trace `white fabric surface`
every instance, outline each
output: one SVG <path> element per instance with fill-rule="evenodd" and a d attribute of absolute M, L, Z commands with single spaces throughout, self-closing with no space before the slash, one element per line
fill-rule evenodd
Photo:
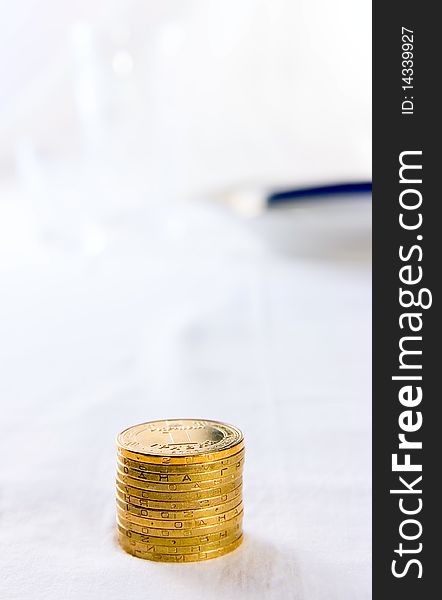
<path fill-rule="evenodd" d="M 359 200 L 275 212 L 255 221 L 240 221 L 220 208 L 208 204 L 130 210 L 89 226 L 80 237 L 37 237 L 18 261 L 3 259 L 0 287 L 0 348 L 2 401 L 0 539 L 1 598 L 27 600 L 155 599 L 190 600 L 232 599 L 365 600 L 371 598 L 371 475 L 369 203 Z M 237 424 L 245 433 L 247 448 L 245 471 L 245 540 L 242 547 L 229 556 L 204 563 L 182 565 L 159 564 L 132 558 L 117 547 L 114 532 L 114 436 L 124 427 L 146 420 L 175 417 L 213 418 Z"/>

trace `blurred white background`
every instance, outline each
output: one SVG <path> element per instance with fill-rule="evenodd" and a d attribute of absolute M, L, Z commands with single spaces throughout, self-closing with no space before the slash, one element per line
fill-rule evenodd
<path fill-rule="evenodd" d="M 308 185 L 371 178 L 371 6 L 368 0 L 261 0 L 127 0 L 115 1 L 0 0 L 0 389 L 2 403 L 1 470 L 0 553 L 5 599 L 87 599 L 167 595 L 174 599 L 256 598 L 310 600 L 363 600 L 371 598 L 370 335 L 370 202 L 364 198 L 302 203 L 245 220 L 214 199 L 220 191 L 242 185 Z M 231 556 L 201 565 L 164 565 L 145 563 L 121 553 L 114 541 L 114 436 L 120 429 L 140 421 L 177 417 L 200 417 L 230 421 L 243 429 L 247 439 L 245 544 Z"/>

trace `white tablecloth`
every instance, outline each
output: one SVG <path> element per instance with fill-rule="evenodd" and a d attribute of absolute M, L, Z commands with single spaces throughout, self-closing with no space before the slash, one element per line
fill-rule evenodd
<path fill-rule="evenodd" d="M 80 230 L 45 231 L 38 226 L 38 209 L 33 222 L 22 221 L 32 234 L 11 259 L 3 258 L 0 286 L 0 338 L 2 418 L 1 452 L 0 541 L 1 597 L 7 600 L 113 600 L 130 599 L 215 600 L 228 599 L 365 600 L 370 598 L 371 522 L 370 321 L 369 202 L 357 200 L 273 213 L 254 221 L 241 221 L 223 209 L 209 204 L 167 205 L 134 209 L 83 224 Z M 213 418 L 233 423 L 243 429 L 248 449 L 245 470 L 245 542 L 235 553 L 211 562 L 181 565 L 152 563 L 128 556 L 116 545 L 114 521 L 114 438 L 118 431 L 139 421 L 178 417 Z"/>

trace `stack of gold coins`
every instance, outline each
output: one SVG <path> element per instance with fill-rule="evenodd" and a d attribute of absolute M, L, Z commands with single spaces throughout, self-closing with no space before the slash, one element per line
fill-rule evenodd
<path fill-rule="evenodd" d="M 116 490 L 118 540 L 123 549 L 135 556 L 156 561 L 187 562 L 211 559 L 227 553 L 238 547 L 242 540 L 242 472 L 244 460 L 244 442 L 242 433 L 235 427 L 217 421 L 181 419 L 148 422 L 130 427 L 119 434 L 116 441 L 118 450 Z"/>

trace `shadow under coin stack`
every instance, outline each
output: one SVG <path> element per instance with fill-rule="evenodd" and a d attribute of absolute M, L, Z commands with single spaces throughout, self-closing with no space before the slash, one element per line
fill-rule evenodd
<path fill-rule="evenodd" d="M 242 433 L 235 427 L 215 421 L 182 419 L 148 422 L 128 428 L 117 436 L 117 472 L 116 491 L 118 540 L 123 549 L 138 557 L 156 561 L 175 562 L 188 562 L 206 560 L 226 554 L 239 546 L 242 540 L 242 472 L 244 460 L 244 442 Z"/>

